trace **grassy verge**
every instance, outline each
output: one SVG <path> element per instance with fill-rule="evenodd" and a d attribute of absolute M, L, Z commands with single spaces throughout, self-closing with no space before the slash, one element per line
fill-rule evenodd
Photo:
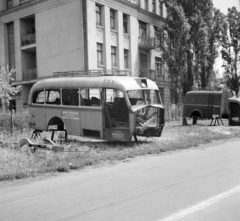
<path fill-rule="evenodd" d="M 0 141 L 4 141 L 0 145 L 0 181 L 7 180 L 38 176 L 42 174 L 60 172 L 66 172 L 83 168 L 87 166 L 98 165 L 105 162 L 110 163 L 140 156 L 152 154 L 160 154 L 164 152 L 190 148 L 202 144 L 206 144 L 218 140 L 223 139 L 240 138 L 240 127 L 228 127 L 226 120 L 224 126 L 208 126 L 211 121 L 199 121 L 197 126 L 181 126 L 181 122 L 176 122 L 166 123 L 163 133 L 161 138 L 142 138 L 139 143 L 126 144 L 116 143 L 110 143 L 98 141 L 85 141 L 69 140 L 67 144 L 76 145 L 87 146 L 90 151 L 80 152 L 55 152 L 38 150 L 34 153 L 31 152 L 29 147 L 25 146 L 18 150 L 16 143 L 20 141 L 23 137 L 30 137 L 31 133 L 27 130 L 19 132 L 17 131 L 13 134 L 9 132 L 0 132 Z"/>

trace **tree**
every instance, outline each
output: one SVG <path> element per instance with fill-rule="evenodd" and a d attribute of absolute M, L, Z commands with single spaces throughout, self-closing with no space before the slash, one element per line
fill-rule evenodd
<path fill-rule="evenodd" d="M 191 26 L 190 33 L 190 42 L 193 47 L 194 61 L 189 61 L 189 63 L 192 63 L 192 71 L 193 71 L 192 75 L 194 79 L 194 84 L 199 86 L 197 87 L 201 89 L 206 89 L 207 85 L 209 84 L 209 80 L 211 77 L 212 72 L 207 69 L 213 69 L 213 63 L 209 61 L 215 60 L 215 50 L 210 50 L 213 49 L 210 45 L 210 39 L 211 35 L 210 35 L 212 27 L 213 22 L 213 7 L 212 0 L 177 0 L 179 4 L 181 4 L 184 10 L 185 14 L 188 19 Z M 213 59 L 210 58 L 214 57 Z"/>
<path fill-rule="evenodd" d="M 19 87 L 15 87 L 11 85 L 11 80 L 13 80 L 11 76 L 16 71 L 13 69 L 12 68 L 9 72 L 8 66 L 5 70 L 5 68 L 0 66 L 0 100 L 2 104 L 3 111 L 6 111 L 6 108 L 9 103 L 10 100 L 12 95 L 14 95 L 19 91 Z"/>
<path fill-rule="evenodd" d="M 240 35 L 240 14 L 237 10 L 236 7 L 233 7 L 228 9 L 227 19 L 228 25 L 225 26 L 225 30 L 222 34 L 222 40 L 221 42 L 222 48 L 221 52 L 223 61 L 224 73 L 224 78 L 227 86 L 238 98 L 238 94 L 240 85 L 240 73 L 239 69 L 240 61 L 240 39 L 239 41 Z"/>
<path fill-rule="evenodd" d="M 204 56 L 205 61 L 204 62 L 203 61 L 201 66 L 202 70 L 199 74 L 200 80 L 200 84 L 201 88 L 206 89 L 211 89 L 212 81 L 215 77 L 214 66 L 216 59 L 219 55 L 218 53 L 218 49 L 220 45 L 219 40 L 220 42 L 220 35 L 223 31 L 226 24 L 225 18 L 224 14 L 219 11 L 218 9 L 213 9 L 211 18 L 207 23 L 207 48 L 205 48 L 205 53 L 203 50 L 202 53 Z"/>
<path fill-rule="evenodd" d="M 219 40 L 219 34 L 223 28 L 224 18 L 223 14 L 220 11 L 213 8 L 212 0 L 166 0 L 165 3 L 168 9 L 167 26 L 177 30 L 175 31 L 167 30 L 168 34 L 173 36 L 176 43 L 182 35 L 186 37 L 184 28 L 180 27 L 188 27 L 187 33 L 187 37 L 182 45 L 185 50 L 180 50 L 181 54 L 179 58 L 184 58 L 186 62 L 182 65 L 181 82 L 181 89 L 183 93 L 183 97 L 189 90 L 198 89 L 209 89 L 211 81 L 214 77 L 213 67 L 218 54 L 217 50 L 219 46 L 218 42 Z M 180 21 L 184 21 L 184 26 L 180 26 Z M 182 8 L 181 12 L 178 8 Z M 172 57 L 164 57 L 168 59 Z M 166 61 L 167 65 L 170 61 Z M 175 49 L 179 51 L 179 48 Z"/>
<path fill-rule="evenodd" d="M 183 8 L 174 1 L 167 1 L 168 12 L 167 21 L 167 25 L 165 31 L 164 40 L 164 44 L 161 45 L 162 52 L 162 57 L 164 61 L 168 66 L 175 94 L 175 100 L 177 103 L 179 93 L 183 90 L 184 95 L 187 91 L 185 89 L 185 83 L 190 81 L 186 80 L 187 66 L 188 47 L 189 37 L 189 33 L 190 27 L 186 18 L 184 14 Z"/>

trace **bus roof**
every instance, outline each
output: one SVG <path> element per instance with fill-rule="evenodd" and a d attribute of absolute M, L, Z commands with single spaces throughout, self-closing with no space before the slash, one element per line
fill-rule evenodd
<path fill-rule="evenodd" d="M 134 90 L 145 89 L 151 89 L 158 90 L 158 88 L 156 84 L 152 81 L 148 79 L 144 78 L 135 77 L 121 76 L 100 76 L 96 77 L 69 77 L 49 78 L 41 80 L 34 84 L 32 88 L 31 87 L 31 92 L 32 92 L 39 89 L 45 88 L 49 89 L 66 88 L 109 88 L 118 89 L 122 91 Z M 146 82 L 145 87 L 141 86 Z"/>
<path fill-rule="evenodd" d="M 222 91 L 190 91 L 186 93 L 189 94 L 195 94 L 200 95 L 212 93 L 217 94 L 221 94 L 225 92 Z"/>

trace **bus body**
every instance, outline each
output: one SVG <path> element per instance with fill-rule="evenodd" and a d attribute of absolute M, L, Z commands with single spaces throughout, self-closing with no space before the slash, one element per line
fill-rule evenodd
<path fill-rule="evenodd" d="M 164 112 L 159 91 L 157 85 L 151 80 L 144 78 L 125 76 L 82 76 L 76 75 L 72 77 L 60 73 L 61 76 L 41 80 L 33 85 L 30 91 L 29 98 L 29 126 L 36 131 L 65 130 L 68 135 L 80 136 L 100 139 L 110 141 L 118 141 L 131 142 L 133 135 L 136 140 L 136 136 L 155 137 L 160 137 L 164 126 Z"/>

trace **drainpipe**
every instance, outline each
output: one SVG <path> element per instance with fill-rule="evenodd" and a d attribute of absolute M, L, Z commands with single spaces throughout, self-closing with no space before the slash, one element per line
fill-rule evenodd
<path fill-rule="evenodd" d="M 87 23 L 87 0 L 82 0 L 82 6 L 83 22 L 83 35 L 84 51 L 84 70 L 88 70 L 88 42 L 87 44 L 88 40 Z"/>

